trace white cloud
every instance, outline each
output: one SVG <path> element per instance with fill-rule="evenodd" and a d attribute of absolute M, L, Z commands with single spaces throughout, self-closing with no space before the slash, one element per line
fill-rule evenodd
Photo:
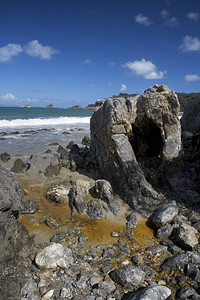
<path fill-rule="evenodd" d="M 123 92 L 127 90 L 127 86 L 125 84 L 121 84 L 121 88 L 120 91 Z"/>
<path fill-rule="evenodd" d="M 148 17 L 145 16 L 141 13 L 135 16 L 135 22 L 139 23 L 139 24 L 147 26 L 151 25 L 151 22 Z"/>
<path fill-rule="evenodd" d="M 185 74 L 184 80 L 188 82 L 196 81 L 200 81 L 200 76 L 196 74 L 187 74 L 186 76 Z"/>
<path fill-rule="evenodd" d="M 142 76 L 146 79 L 162 79 L 166 73 L 166 71 L 158 71 L 156 65 L 155 65 L 150 61 L 148 61 L 143 58 L 141 61 L 136 60 L 132 62 L 131 61 L 124 64 L 123 67 L 125 67 L 129 69 L 133 74 L 134 75 L 138 76 Z"/>
<path fill-rule="evenodd" d="M 195 22 L 198 22 L 199 20 L 199 13 L 197 13 L 191 12 L 187 14 L 187 17 L 191 20 Z"/>
<path fill-rule="evenodd" d="M 169 12 L 167 10 L 163 10 L 162 12 L 161 10 L 161 16 L 164 20 L 164 24 L 170 27 L 176 27 L 178 24 L 178 19 L 175 17 L 170 17 Z"/>
<path fill-rule="evenodd" d="M 92 60 L 88 58 L 84 60 L 83 63 L 83 64 L 88 65 L 92 65 Z"/>
<path fill-rule="evenodd" d="M 0 96 L 0 100 L 6 101 L 10 101 L 17 100 L 17 99 L 13 94 L 9 93 L 8 93 L 4 95 L 2 95 Z"/>
<path fill-rule="evenodd" d="M 0 48 L 0 62 L 7 62 L 11 60 L 13 56 L 16 56 L 23 51 L 21 46 L 18 44 L 7 44 L 9 45 Z"/>
<path fill-rule="evenodd" d="M 180 46 L 180 49 L 184 52 L 196 51 L 200 51 L 200 39 L 197 37 L 196 37 L 188 36 L 188 35 L 183 38 L 183 42 Z"/>
<path fill-rule="evenodd" d="M 169 17 L 169 12 L 167 10 L 163 10 L 162 12 L 161 10 L 161 16 L 164 20 L 165 19 Z"/>
<path fill-rule="evenodd" d="M 59 51 L 50 46 L 44 46 L 40 44 L 38 40 L 31 40 L 24 48 L 26 53 L 31 56 L 41 58 L 39 59 L 50 60 L 52 56 L 52 55 L 60 53 Z"/>

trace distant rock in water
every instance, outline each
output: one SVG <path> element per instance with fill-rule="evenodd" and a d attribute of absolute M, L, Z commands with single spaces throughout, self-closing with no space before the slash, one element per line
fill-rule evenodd
<path fill-rule="evenodd" d="M 159 86 L 155 85 L 145 91 L 143 95 L 139 95 L 127 98 L 119 97 L 105 99 L 99 107 L 93 114 L 91 118 L 91 148 L 94 158 L 97 162 L 104 177 L 110 181 L 131 207 L 138 210 L 142 208 L 152 209 L 156 207 L 161 200 L 158 194 L 147 180 L 141 167 L 143 165 L 150 165 L 157 169 L 163 162 L 170 161 L 177 157 L 181 148 L 181 130 L 179 118 L 179 111 L 180 107 L 177 95 L 164 85 Z"/>
<path fill-rule="evenodd" d="M 53 108 L 53 105 L 51 104 L 47 105 L 46 104 L 46 108 Z"/>
<path fill-rule="evenodd" d="M 27 105 L 22 106 L 22 108 L 31 108 L 31 106 L 29 104 Z"/>
<path fill-rule="evenodd" d="M 82 109 L 82 106 L 78 105 L 74 105 L 74 106 L 68 108 L 73 109 Z"/>

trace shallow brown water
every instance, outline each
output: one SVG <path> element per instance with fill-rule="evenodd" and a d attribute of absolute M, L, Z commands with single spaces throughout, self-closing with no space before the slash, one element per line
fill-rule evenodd
<path fill-rule="evenodd" d="M 35 179 L 31 182 L 29 177 L 22 175 L 18 175 L 18 177 L 22 186 L 27 192 L 24 197 L 25 200 L 36 198 L 40 209 L 35 213 L 22 215 L 19 221 L 26 227 L 30 235 L 34 235 L 34 239 L 36 243 L 42 243 L 46 242 L 49 243 L 49 239 L 57 232 L 65 232 L 69 227 L 80 225 L 82 226 L 81 231 L 83 234 L 87 235 L 88 239 L 87 247 L 93 244 L 99 244 L 110 245 L 116 243 L 119 237 L 113 237 L 111 232 L 116 232 L 118 236 L 122 236 L 125 238 L 125 242 L 130 244 L 131 248 L 135 250 L 142 248 L 145 248 L 152 243 L 155 239 L 152 229 L 148 227 L 145 220 L 138 215 L 138 226 L 133 230 L 134 234 L 133 233 L 134 241 L 129 240 L 125 234 L 126 219 L 125 216 L 130 213 L 131 210 L 121 199 L 120 204 L 120 211 L 117 216 L 115 216 L 109 212 L 106 219 L 96 220 L 91 220 L 85 215 L 75 214 L 72 220 L 71 211 L 67 203 L 57 204 L 45 198 L 45 192 L 53 181 L 45 179 L 43 182 Z M 54 218 L 59 225 L 58 229 L 48 227 L 42 220 L 50 217 Z"/>

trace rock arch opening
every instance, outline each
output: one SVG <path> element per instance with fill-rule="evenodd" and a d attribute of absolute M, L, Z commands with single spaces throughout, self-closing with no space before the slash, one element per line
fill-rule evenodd
<path fill-rule="evenodd" d="M 132 126 L 132 134 L 129 140 L 130 143 L 133 149 L 136 156 L 137 160 L 144 159 L 156 158 L 161 158 L 162 156 L 163 144 L 164 144 L 162 138 L 160 130 L 158 126 L 151 120 L 147 118 L 140 122 L 136 121 Z"/>

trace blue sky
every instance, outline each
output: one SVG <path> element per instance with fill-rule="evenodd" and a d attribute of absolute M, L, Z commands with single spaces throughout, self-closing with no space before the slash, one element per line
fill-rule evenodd
<path fill-rule="evenodd" d="M 155 84 L 167 84 L 171 90 L 178 92 L 200 92 L 200 0 L 142 0 L 138 1 L 130 0 L 14 0 L 0 0 L 0 106 L 20 106 L 26 104 L 33 106 L 45 106 L 51 103 L 57 107 L 67 107 L 77 104 L 84 106 L 96 100 L 124 92 L 129 93 L 142 93 L 146 88 Z"/>

